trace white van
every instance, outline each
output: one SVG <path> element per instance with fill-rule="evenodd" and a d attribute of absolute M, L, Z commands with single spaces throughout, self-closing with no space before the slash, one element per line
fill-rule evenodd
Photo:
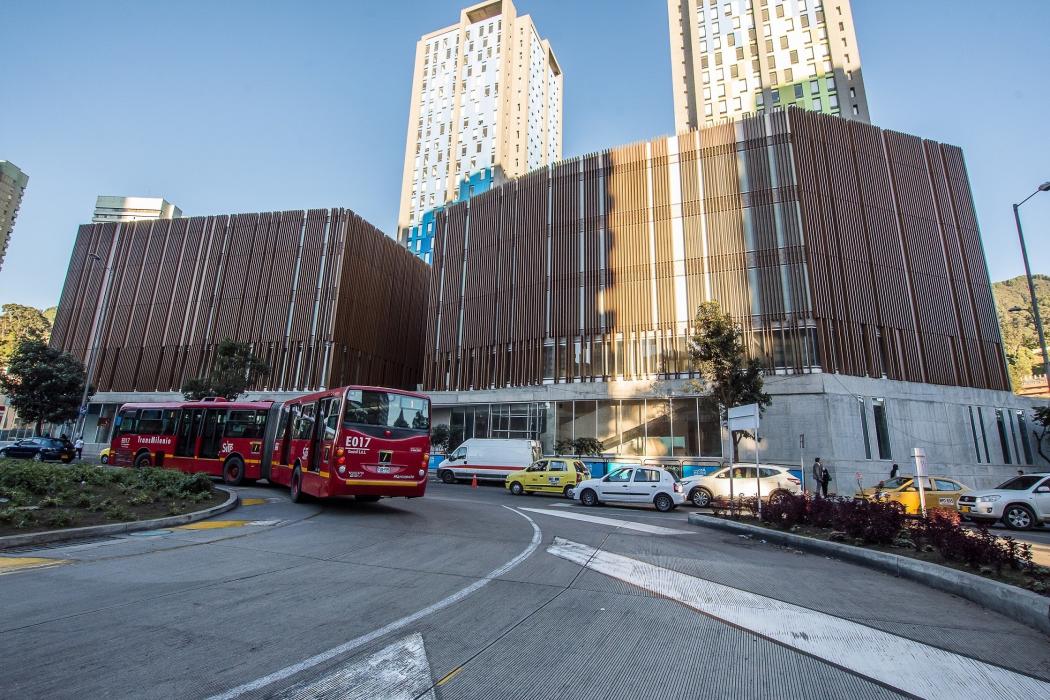
<path fill-rule="evenodd" d="M 510 473 L 524 469 L 542 457 L 541 445 L 537 440 L 517 439 L 492 439 L 472 438 L 463 442 L 444 460 L 438 466 L 437 475 L 444 483 L 453 484 L 459 479 L 470 478 L 476 475 L 478 479 L 504 480 Z"/>

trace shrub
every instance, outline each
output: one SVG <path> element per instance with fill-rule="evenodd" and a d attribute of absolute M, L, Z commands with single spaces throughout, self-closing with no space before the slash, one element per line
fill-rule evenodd
<path fill-rule="evenodd" d="M 807 499 L 801 496 L 785 495 L 771 500 L 763 509 L 763 520 L 787 530 L 807 522 Z"/>

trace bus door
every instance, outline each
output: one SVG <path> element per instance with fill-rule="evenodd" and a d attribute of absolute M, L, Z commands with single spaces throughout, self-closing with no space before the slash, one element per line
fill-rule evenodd
<path fill-rule="evenodd" d="M 323 398 L 319 403 L 318 424 L 317 432 L 319 444 L 318 455 L 320 471 L 328 471 L 332 462 L 333 454 L 336 448 L 335 444 L 339 422 L 340 397 L 335 396 Z"/>
<path fill-rule="evenodd" d="M 193 458 L 196 454 L 197 440 L 204 411 L 200 409 L 182 409 L 178 427 L 174 454 L 178 457 Z"/>
<path fill-rule="evenodd" d="M 205 412 L 201 432 L 201 439 L 199 448 L 198 457 L 206 459 L 218 459 L 221 448 L 227 410 L 226 408 L 219 409 L 207 408 Z M 220 472 L 216 469 L 211 471 Z"/>

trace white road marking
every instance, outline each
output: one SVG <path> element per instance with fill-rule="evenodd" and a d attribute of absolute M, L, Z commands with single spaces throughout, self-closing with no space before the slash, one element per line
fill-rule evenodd
<path fill-rule="evenodd" d="M 556 537 L 548 552 L 591 569 L 676 601 L 707 615 L 915 696 L 956 700 L 962 697 L 997 698 L 1050 697 L 1050 683 L 964 656 L 817 611 L 698 578 Z"/>
<path fill-rule="evenodd" d="M 518 508 L 522 510 L 557 517 L 571 519 L 600 524 L 657 535 L 679 535 L 686 534 L 691 535 L 698 533 L 694 530 L 682 530 L 624 520 L 584 514 L 575 512 L 557 511 L 533 508 Z"/>
<path fill-rule="evenodd" d="M 339 669 L 318 679 L 305 681 L 289 688 L 277 696 L 283 700 L 368 700 L 379 698 L 386 700 L 435 700 L 431 672 L 422 636 L 418 633 L 414 633 L 386 647 L 365 659 Z"/>
<path fill-rule="evenodd" d="M 515 557 L 472 584 L 441 600 L 416 612 L 394 621 L 378 629 L 255 680 L 236 687 L 224 693 L 213 696 L 207 700 L 231 700 L 244 694 L 259 689 L 325 662 L 335 657 L 353 650 L 407 626 L 431 614 L 462 600 L 486 585 L 491 581 L 506 574 L 534 553 L 541 543 L 542 532 L 532 518 L 509 507 L 502 506 L 528 520 L 533 530 L 533 536 L 529 545 Z"/>

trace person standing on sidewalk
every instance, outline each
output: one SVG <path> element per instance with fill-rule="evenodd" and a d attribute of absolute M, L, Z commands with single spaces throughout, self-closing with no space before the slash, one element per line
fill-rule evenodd
<path fill-rule="evenodd" d="M 892 466 L 890 473 L 890 479 L 896 478 L 898 474 L 899 468 L 898 464 L 894 463 Z"/>
<path fill-rule="evenodd" d="M 822 497 L 827 498 L 828 496 L 828 486 L 831 479 L 830 473 L 826 467 L 822 467 L 821 470 L 820 486 Z"/>
<path fill-rule="evenodd" d="M 821 484 L 823 468 L 820 457 L 816 457 L 811 469 L 811 473 L 814 485 L 813 489 L 813 493 L 815 496 L 819 496 L 821 492 Z"/>
<path fill-rule="evenodd" d="M 82 436 L 78 436 L 74 444 L 76 455 L 77 462 L 81 461 L 82 454 L 84 443 Z"/>

